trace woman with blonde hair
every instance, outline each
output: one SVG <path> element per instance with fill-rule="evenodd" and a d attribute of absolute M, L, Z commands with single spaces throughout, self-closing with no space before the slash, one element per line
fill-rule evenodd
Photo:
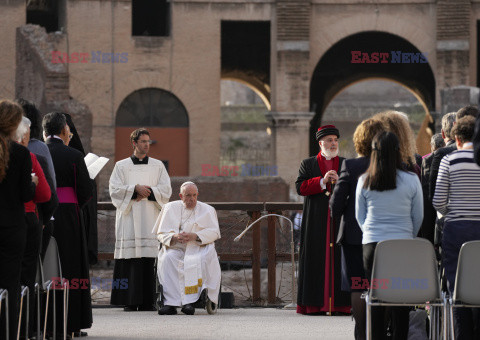
<path fill-rule="evenodd" d="M 401 160 L 405 167 L 405 170 L 415 172 L 420 177 L 420 168 L 416 163 L 415 155 L 416 153 L 415 137 L 413 131 L 410 126 L 408 120 L 408 116 L 402 112 L 390 110 L 376 114 L 371 118 L 381 120 L 385 125 L 387 130 L 395 134 L 399 141 L 399 149 Z"/>
<path fill-rule="evenodd" d="M 26 228 L 24 203 L 33 199 L 38 178 L 32 172 L 32 164 L 29 150 L 13 141 L 18 126 L 23 116 L 23 109 L 17 104 L 8 100 L 0 100 L 0 235 L 0 288 L 8 290 L 9 304 L 9 321 L 10 339 L 16 339 L 16 325 L 18 321 L 18 302 L 20 287 L 21 264 L 26 240 Z M 5 334 L 5 321 L 0 319 L 0 334 Z"/>

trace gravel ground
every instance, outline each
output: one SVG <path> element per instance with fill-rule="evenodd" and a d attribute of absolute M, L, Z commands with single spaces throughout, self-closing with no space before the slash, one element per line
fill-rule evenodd
<path fill-rule="evenodd" d="M 160 316 L 155 312 L 126 312 L 118 308 L 94 308 L 93 313 L 93 327 L 88 330 L 88 340 L 139 339 L 293 339 L 353 339 L 354 322 L 347 316 L 310 316 L 298 315 L 295 311 L 271 308 L 254 308 L 220 309 L 216 315 L 208 315 L 205 310 L 197 310 L 195 315 L 191 316 L 183 315 L 179 310 L 179 315 L 169 316 Z"/>

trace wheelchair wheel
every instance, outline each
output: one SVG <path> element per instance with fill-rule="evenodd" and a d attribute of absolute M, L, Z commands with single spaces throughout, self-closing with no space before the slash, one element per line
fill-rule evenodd
<path fill-rule="evenodd" d="M 217 309 L 218 309 L 216 304 L 211 301 L 207 295 L 205 306 L 206 309 L 208 314 L 212 315 L 217 313 Z"/>

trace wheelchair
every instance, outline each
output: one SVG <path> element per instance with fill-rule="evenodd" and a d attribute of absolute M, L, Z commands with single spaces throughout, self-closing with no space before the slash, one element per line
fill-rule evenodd
<path fill-rule="evenodd" d="M 216 314 L 219 307 L 218 305 L 212 302 L 208 296 L 208 291 L 205 287 L 202 291 L 199 298 L 196 302 L 192 304 L 195 309 L 205 309 L 208 314 L 212 315 Z M 156 287 L 156 294 L 157 296 L 155 302 L 155 306 L 157 311 L 164 306 L 163 300 L 164 302 L 163 288 L 158 279 L 157 267 L 158 257 L 156 260 L 155 258 L 154 271 Z M 220 287 L 219 296 L 218 300 L 220 304 L 221 298 L 221 284 Z"/>
<path fill-rule="evenodd" d="M 218 305 L 212 302 L 208 296 L 208 289 L 203 289 L 198 300 L 192 304 L 195 309 L 205 309 L 208 314 L 212 315 L 216 314 L 219 307 Z M 163 287 L 158 281 L 158 276 L 156 282 L 156 292 L 157 296 L 155 304 L 157 311 L 164 306 L 163 299 L 164 301 L 163 291 Z"/>

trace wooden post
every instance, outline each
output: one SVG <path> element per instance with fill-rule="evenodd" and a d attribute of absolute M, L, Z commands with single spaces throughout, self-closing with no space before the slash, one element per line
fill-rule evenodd
<path fill-rule="evenodd" d="M 260 221 L 253 226 L 252 249 L 252 299 L 254 303 L 260 301 L 260 297 L 261 283 L 260 279 L 261 259 L 261 234 Z M 254 211 L 252 214 L 252 222 L 261 217 L 261 211 Z"/>
<path fill-rule="evenodd" d="M 267 216 L 268 224 L 268 303 L 273 305 L 276 301 L 276 225 L 275 227 L 277 217 L 273 216 Z M 268 212 L 269 214 L 274 212 Z"/>

